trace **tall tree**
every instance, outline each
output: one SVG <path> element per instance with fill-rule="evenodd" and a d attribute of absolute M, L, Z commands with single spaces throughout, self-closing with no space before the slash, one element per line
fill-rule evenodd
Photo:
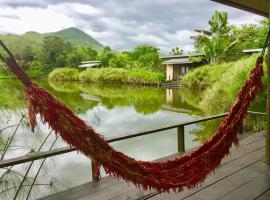
<path fill-rule="evenodd" d="M 110 47 L 106 47 L 99 53 L 98 58 L 100 61 L 102 66 L 104 67 L 108 67 L 109 65 L 110 60 L 115 56 L 115 54 Z"/>
<path fill-rule="evenodd" d="M 73 51 L 74 50 L 71 44 L 72 43 L 66 42 L 62 39 L 58 37 L 50 36 L 48 36 L 44 38 L 41 52 L 40 58 L 42 62 L 46 65 L 50 67 L 63 67 L 66 65 L 66 61 L 67 55 Z"/>
<path fill-rule="evenodd" d="M 131 59 L 133 62 L 135 67 L 146 68 L 152 70 L 158 69 L 160 65 L 159 50 L 159 49 L 151 45 L 146 45 L 140 45 L 134 48 L 134 50 L 129 54 Z"/>
<path fill-rule="evenodd" d="M 229 55 L 231 51 L 238 41 L 236 40 L 231 41 L 232 33 L 231 28 L 228 23 L 228 13 L 226 12 L 216 11 L 209 22 L 210 29 L 210 33 L 209 31 L 201 31 L 199 36 L 196 36 L 192 38 L 195 39 L 195 46 L 197 50 L 197 51 L 201 51 L 204 55 L 206 60 L 212 64 L 217 63 L 219 63 L 223 61 L 227 55 Z"/>
<path fill-rule="evenodd" d="M 66 65 L 70 67 L 78 67 L 82 61 L 92 61 L 97 59 L 97 54 L 98 54 L 96 50 L 89 46 L 80 46 L 75 49 L 70 53 L 67 56 Z"/>
<path fill-rule="evenodd" d="M 109 62 L 109 66 L 115 68 L 130 68 L 131 66 L 130 58 L 129 57 L 127 53 L 116 53 L 114 57 L 111 58 Z"/>

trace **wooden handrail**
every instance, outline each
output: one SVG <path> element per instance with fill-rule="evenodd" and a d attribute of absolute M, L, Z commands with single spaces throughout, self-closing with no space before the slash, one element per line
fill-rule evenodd
<path fill-rule="evenodd" d="M 195 119 L 180 123 L 160 128 L 156 129 L 147 130 L 133 133 L 126 134 L 114 137 L 109 138 L 106 140 L 110 143 L 123 140 L 132 138 L 151 134 L 175 128 L 182 127 L 193 124 L 197 123 L 211 120 L 220 118 L 224 117 L 229 113 L 224 113 L 222 114 L 214 115 L 212 116 L 204 117 L 197 119 Z M 77 150 L 76 148 L 66 147 L 61 147 L 63 148 L 58 148 L 53 150 L 41 152 L 37 154 L 33 155 L 27 155 L 1 161 L 0 162 L 0 168 L 16 165 L 28 162 L 46 158 L 51 157 L 62 154 L 72 152 Z M 264 113 L 254 112 L 252 111 L 248 111 L 249 114 L 262 115 L 267 115 Z"/>

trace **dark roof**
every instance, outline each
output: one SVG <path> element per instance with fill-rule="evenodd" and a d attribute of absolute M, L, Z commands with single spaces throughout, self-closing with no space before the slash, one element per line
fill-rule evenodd
<path fill-rule="evenodd" d="M 198 57 L 203 55 L 201 54 L 188 54 L 184 55 L 175 55 L 161 56 L 160 59 L 164 59 L 179 58 L 183 58 Z"/>
<path fill-rule="evenodd" d="M 268 17 L 269 15 L 269 1 L 267 0 L 210 0 L 212 1 L 227 5 L 233 7 L 237 8 L 263 16 Z"/>
<path fill-rule="evenodd" d="M 161 63 L 165 65 L 168 64 L 189 64 L 193 62 L 188 59 L 190 58 L 173 58 L 168 60 L 167 60 Z"/>

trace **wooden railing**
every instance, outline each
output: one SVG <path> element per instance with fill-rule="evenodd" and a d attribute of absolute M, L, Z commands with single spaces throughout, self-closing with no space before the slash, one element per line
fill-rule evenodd
<path fill-rule="evenodd" d="M 228 113 L 224 113 L 222 114 L 221 114 L 195 119 L 164 127 L 155 129 L 147 130 L 142 131 L 133 133 L 126 134 L 115 137 L 108 138 L 107 141 L 110 143 L 123 140 L 157 133 L 163 131 L 171 129 L 177 128 L 178 146 L 178 153 L 182 153 L 185 152 L 185 132 L 184 130 L 185 126 L 207 121 L 221 118 L 225 117 Z M 76 148 L 64 147 L 60 148 L 58 148 L 53 150 L 41 152 L 37 154 L 33 155 L 27 155 L 1 161 L 0 162 L 0 168 L 2 168 L 16 165 L 21 164 L 28 162 L 46 158 L 75 151 L 77 150 Z M 248 111 L 248 115 L 249 114 L 253 115 L 266 116 L 266 113 Z M 241 127 L 239 130 L 240 135 L 244 131 Z M 93 161 L 92 163 L 92 167 L 94 165 Z"/>

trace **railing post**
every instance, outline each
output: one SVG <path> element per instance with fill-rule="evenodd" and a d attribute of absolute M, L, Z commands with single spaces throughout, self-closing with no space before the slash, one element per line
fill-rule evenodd
<path fill-rule="evenodd" d="M 185 151 L 185 139 L 184 130 L 184 126 L 178 126 L 177 128 L 177 132 L 178 148 L 178 153 L 184 153 Z"/>
<path fill-rule="evenodd" d="M 91 164 L 92 178 L 93 183 L 94 182 L 98 182 L 98 180 L 96 176 L 94 175 L 95 173 L 96 163 L 94 159 L 90 158 L 91 160 Z"/>
<path fill-rule="evenodd" d="M 243 134 L 244 133 L 243 120 L 242 120 L 240 124 L 238 132 L 240 133 L 238 134 Z"/>
<path fill-rule="evenodd" d="M 266 107 L 267 111 L 267 124 L 266 135 L 265 150 L 266 162 L 269 166 L 270 164 L 270 46 L 268 46 L 267 61 L 267 103 Z M 269 6 L 269 11 L 270 9 L 270 4 Z M 269 18 L 270 20 L 270 15 Z"/>

